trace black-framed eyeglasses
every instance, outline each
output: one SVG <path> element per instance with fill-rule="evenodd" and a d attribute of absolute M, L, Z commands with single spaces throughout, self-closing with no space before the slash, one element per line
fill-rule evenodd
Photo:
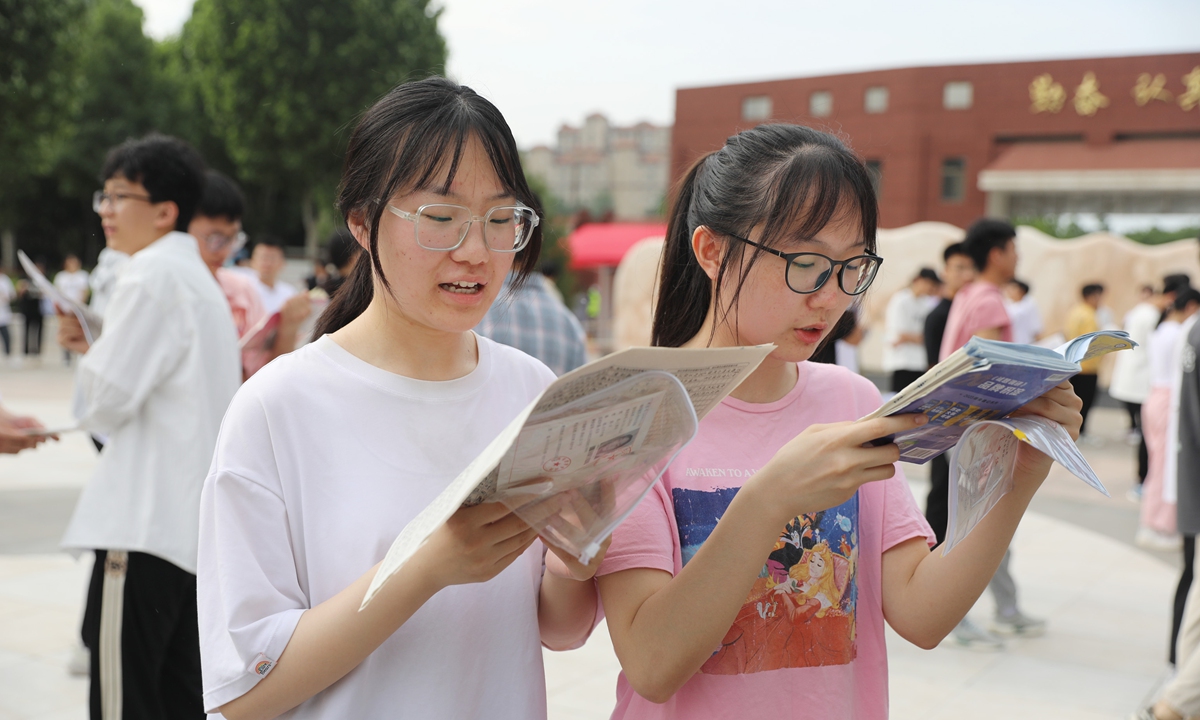
<path fill-rule="evenodd" d="M 867 290 L 875 278 L 884 259 L 876 255 L 866 254 L 839 261 L 819 253 L 808 252 L 786 253 L 736 235 L 726 233 L 730 237 L 782 258 L 787 262 L 785 278 L 789 289 L 798 294 L 809 294 L 817 292 L 836 271 L 840 290 L 851 296 L 859 295 Z"/>

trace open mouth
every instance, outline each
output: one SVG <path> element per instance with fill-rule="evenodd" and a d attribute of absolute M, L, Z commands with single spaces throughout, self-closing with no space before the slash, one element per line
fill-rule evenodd
<path fill-rule="evenodd" d="M 443 283 L 439 284 L 439 287 L 451 293 L 467 295 L 473 295 L 481 293 L 484 288 L 483 284 L 474 282 L 456 281 L 457 282 Z"/>

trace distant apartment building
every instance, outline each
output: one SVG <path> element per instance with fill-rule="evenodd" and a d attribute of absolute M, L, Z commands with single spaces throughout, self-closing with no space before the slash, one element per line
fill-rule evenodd
<path fill-rule="evenodd" d="M 585 209 L 598 215 L 611 210 L 617 220 L 640 220 L 658 216 L 667 190 L 671 129 L 644 122 L 628 127 L 613 127 L 602 114 L 591 114 L 580 127 L 562 126 L 558 132 L 556 147 L 539 146 L 527 151 L 525 161 L 527 172 L 545 182 L 551 192 L 571 211 Z"/>

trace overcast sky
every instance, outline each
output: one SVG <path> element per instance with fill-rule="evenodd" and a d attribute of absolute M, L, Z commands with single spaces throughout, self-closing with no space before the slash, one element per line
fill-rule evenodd
<path fill-rule="evenodd" d="M 573 0 L 444 0 L 440 26 L 449 46 L 449 74 L 494 101 L 510 123 L 521 147 L 550 142 L 561 123 L 579 124 L 588 113 L 599 111 L 621 125 L 644 120 L 665 124 L 673 122 L 675 88 L 904 66 L 1199 51 L 1200 3 L 1195 0 L 907 0 L 814 1 L 616 0 L 593 2 Z M 146 33 L 160 38 L 177 32 L 190 14 L 192 0 L 133 0 L 146 10 Z"/>

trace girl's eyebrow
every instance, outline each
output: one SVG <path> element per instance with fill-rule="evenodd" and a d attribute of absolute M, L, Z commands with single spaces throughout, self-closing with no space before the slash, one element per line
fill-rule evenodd
<path fill-rule="evenodd" d="M 832 247 L 828 242 L 816 237 L 800 237 L 792 236 L 791 241 L 798 243 L 809 243 L 817 245 L 826 249 L 831 249 Z M 858 241 L 851 245 L 851 247 L 856 248 L 866 247 L 866 243 L 865 239 L 859 239 Z"/>

